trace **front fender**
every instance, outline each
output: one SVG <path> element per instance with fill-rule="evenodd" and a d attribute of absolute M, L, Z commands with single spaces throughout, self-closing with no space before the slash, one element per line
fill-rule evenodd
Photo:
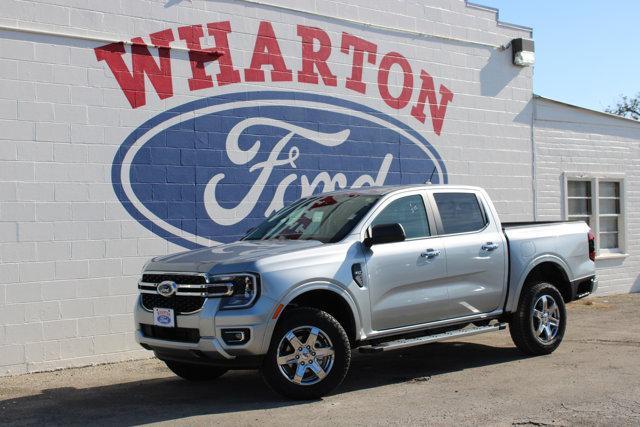
<path fill-rule="evenodd" d="M 342 285 L 338 282 L 328 279 L 315 280 L 298 284 L 285 294 L 275 306 L 274 313 L 270 316 L 263 340 L 262 345 L 263 353 L 267 353 L 270 345 L 272 336 L 280 316 L 274 319 L 275 311 L 281 305 L 285 307 L 299 296 L 307 292 L 317 290 L 327 290 L 335 293 L 346 301 L 352 312 L 356 331 L 361 331 L 362 326 L 362 321 L 359 308 L 350 292 Z"/>
<path fill-rule="evenodd" d="M 510 289 L 508 300 L 505 308 L 505 312 L 514 312 L 517 308 L 522 290 L 528 276 L 535 267 L 546 262 L 550 262 L 558 265 L 565 273 L 569 278 L 571 277 L 570 273 L 571 271 L 567 263 L 561 258 L 556 255 L 550 254 L 543 254 L 530 261 L 528 265 L 523 269 L 521 271 L 517 278 L 513 277 L 510 281 Z M 516 284 L 512 287 L 511 284 Z"/>

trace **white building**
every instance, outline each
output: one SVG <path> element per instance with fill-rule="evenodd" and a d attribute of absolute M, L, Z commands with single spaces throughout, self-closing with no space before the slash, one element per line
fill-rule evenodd
<path fill-rule="evenodd" d="M 134 343 L 132 311 L 140 268 L 152 256 L 233 239 L 283 203 L 310 192 L 336 187 L 385 183 L 444 182 L 482 186 L 490 192 L 504 221 L 586 219 L 598 235 L 600 294 L 640 291 L 640 123 L 533 96 L 533 68 L 513 65 L 511 40 L 533 38 L 530 29 L 497 21 L 497 11 L 460 0 L 234 0 L 126 0 L 2 0 L 0 12 L 0 375 L 149 356 Z"/>

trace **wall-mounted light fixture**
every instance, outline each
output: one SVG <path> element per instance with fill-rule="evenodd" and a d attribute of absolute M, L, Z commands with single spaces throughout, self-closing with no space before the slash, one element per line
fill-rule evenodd
<path fill-rule="evenodd" d="M 535 48 L 534 41 L 526 39 L 519 38 L 511 41 L 512 50 L 513 54 L 513 61 L 514 65 L 524 67 L 533 66 L 535 63 Z"/>

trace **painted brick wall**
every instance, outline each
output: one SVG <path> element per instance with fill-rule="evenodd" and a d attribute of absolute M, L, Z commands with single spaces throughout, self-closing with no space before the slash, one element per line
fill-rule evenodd
<path fill-rule="evenodd" d="M 624 178 L 623 209 L 625 213 L 625 223 L 622 229 L 625 235 L 627 257 L 600 257 L 596 263 L 600 280 L 599 294 L 640 292 L 639 264 L 640 260 L 640 219 L 637 213 L 640 209 L 640 195 L 638 191 L 640 176 L 640 123 L 578 108 L 541 98 L 535 98 L 535 118 L 534 135 L 536 150 L 536 161 L 537 209 L 540 220 L 550 220 L 565 219 L 564 204 L 564 173 L 573 173 L 604 178 Z"/>
<path fill-rule="evenodd" d="M 0 375 L 148 356 L 134 344 L 132 318 L 138 274 L 147 258 L 184 249 L 144 227 L 126 210 L 113 189 L 112 170 L 114 157 L 126 138 L 149 119 L 172 108 L 212 96 L 273 89 L 323 94 L 354 102 L 393 117 L 425 137 L 440 154 L 447 168 L 449 183 L 481 185 L 489 190 L 504 220 L 526 220 L 532 218 L 531 120 L 532 70 L 511 66 L 510 51 L 496 49 L 516 37 L 530 37 L 529 31 L 498 24 L 493 10 L 467 6 L 463 0 L 271 1 L 271 7 L 248 1 L 202 1 L 2 0 L 0 8 L 0 142 Z M 205 65 L 206 73 L 214 76 L 214 87 L 190 91 L 188 81 L 192 74 L 184 41 L 177 40 L 180 26 L 230 21 L 229 42 L 235 69 L 249 68 L 260 20 L 272 23 L 283 55 L 294 76 L 293 82 L 271 82 L 269 65 L 265 67 L 266 81 L 220 86 L 215 77 L 221 70 L 216 62 Z M 173 96 L 160 99 L 147 77 L 145 104 L 133 109 L 108 64 L 97 59 L 95 49 L 109 42 L 141 37 L 149 44 L 149 34 L 169 29 L 174 37 L 171 53 Z M 410 62 L 417 83 L 419 70 L 426 69 L 435 81 L 435 90 L 444 85 L 455 95 L 448 106 L 440 134 L 435 132 L 428 106 L 425 125 L 414 120 L 408 108 L 396 110 L 383 101 L 377 87 L 378 68 L 382 55 L 396 50 Z M 327 63 L 338 78 L 336 86 L 299 83 L 296 74 L 301 69 L 301 40 L 296 31 L 297 25 L 322 28 L 334 46 Z M 369 86 L 365 95 L 344 88 L 352 69 L 352 56 L 339 51 L 343 31 L 378 45 L 377 64 L 364 66 L 363 81 Z M 389 77 L 390 92 L 396 97 L 402 90 L 403 75 L 396 68 Z M 127 67 L 132 67 L 129 45 L 123 57 Z M 153 161 L 169 168 L 171 156 Z M 418 100 L 418 82 L 411 95 L 411 106 Z M 366 26 L 357 22 L 376 24 L 390 29 Z M 211 38 L 202 40 L 204 49 L 212 43 Z"/>

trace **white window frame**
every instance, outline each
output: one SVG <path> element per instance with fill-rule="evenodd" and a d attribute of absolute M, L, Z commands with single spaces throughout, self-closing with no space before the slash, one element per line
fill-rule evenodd
<path fill-rule="evenodd" d="M 568 181 L 586 181 L 591 183 L 591 213 L 590 218 L 591 226 L 596 238 L 596 251 L 597 259 L 618 258 L 627 257 L 626 248 L 627 225 L 626 214 L 626 198 L 625 174 L 596 174 L 574 173 L 564 173 L 564 192 L 563 196 L 564 208 L 564 220 L 569 220 L 569 204 Z M 600 207 L 599 186 L 600 182 L 617 182 L 619 185 L 619 190 L 620 212 L 618 218 L 618 248 L 612 249 L 600 249 Z"/>

